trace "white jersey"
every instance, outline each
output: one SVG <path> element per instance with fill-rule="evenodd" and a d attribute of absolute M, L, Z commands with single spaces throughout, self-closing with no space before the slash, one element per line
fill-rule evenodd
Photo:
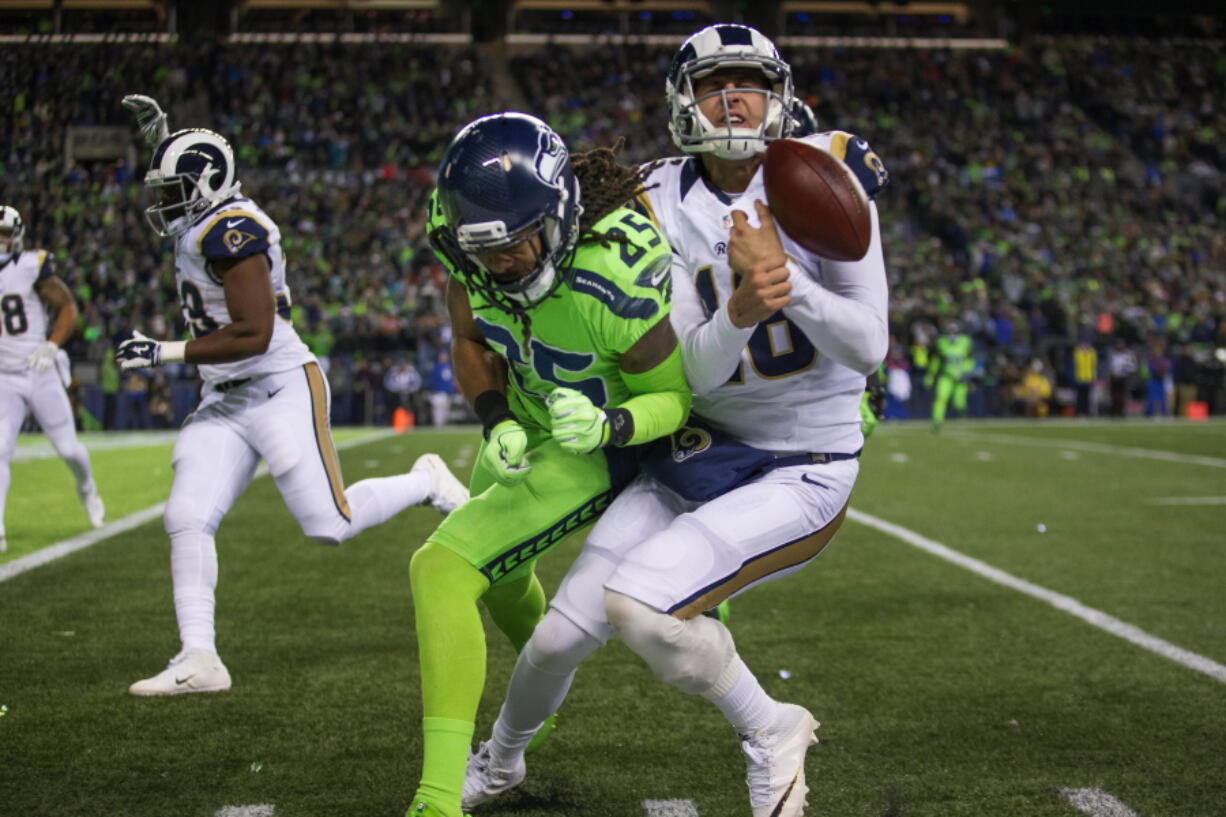
<path fill-rule="evenodd" d="M 43 250 L 27 250 L 15 256 L 0 268 L 0 371 L 18 373 L 27 371 L 29 356 L 47 340 L 47 313 L 35 287 L 52 274 L 48 253 Z"/>
<path fill-rule="evenodd" d="M 813 255 L 780 231 L 784 249 L 791 259 L 792 304 L 754 327 L 742 330 L 732 325 L 725 307 L 734 289 L 733 274 L 726 257 L 732 210 L 744 210 L 753 226 L 758 226 L 753 200 L 767 201 L 760 167 L 745 192 L 732 198 L 707 181 L 696 156 L 666 160 L 647 177 L 649 210 L 674 249 L 672 322 L 681 342 L 688 377 L 695 393 L 693 413 L 741 440 L 759 448 L 779 452 L 852 453 L 862 446 L 859 405 L 866 377 L 884 358 L 888 343 L 888 293 L 875 205 L 872 243 L 865 258 L 857 262 L 836 262 Z M 841 131 L 812 135 L 802 140 L 827 149 L 854 169 L 870 197 L 889 179 L 880 161 L 864 141 Z"/>
<path fill-rule="evenodd" d="M 290 324 L 291 293 L 286 280 L 285 261 L 278 227 L 260 207 L 247 197 L 237 197 L 217 206 L 177 239 L 175 250 L 176 284 L 186 323 L 193 338 L 198 338 L 232 322 L 227 308 L 222 281 L 211 273 L 209 261 L 235 260 L 263 253 L 268 259 L 271 282 L 278 314 L 268 349 L 262 354 L 230 363 L 199 365 L 200 376 L 208 383 L 243 379 L 287 371 L 316 360 Z"/>

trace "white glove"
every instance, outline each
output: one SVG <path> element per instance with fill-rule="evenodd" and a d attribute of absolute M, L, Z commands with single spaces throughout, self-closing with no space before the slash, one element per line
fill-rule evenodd
<path fill-rule="evenodd" d="M 31 369 L 37 374 L 41 374 L 47 371 L 55 364 L 56 356 L 59 350 L 59 346 L 49 339 L 28 356 L 28 362 Z"/>
<path fill-rule="evenodd" d="M 123 97 L 120 103 L 134 113 L 142 136 L 150 147 L 156 149 L 169 134 L 167 117 L 160 107 L 156 100 L 148 96 L 137 94 L 130 94 Z"/>

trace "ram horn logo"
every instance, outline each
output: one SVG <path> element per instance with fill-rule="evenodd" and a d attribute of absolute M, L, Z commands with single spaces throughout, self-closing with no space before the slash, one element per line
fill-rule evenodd
<path fill-rule="evenodd" d="M 709 432 L 699 428 L 684 427 L 670 437 L 670 441 L 672 449 L 671 456 L 675 462 L 680 463 L 710 448 L 712 443 L 712 438 Z"/>

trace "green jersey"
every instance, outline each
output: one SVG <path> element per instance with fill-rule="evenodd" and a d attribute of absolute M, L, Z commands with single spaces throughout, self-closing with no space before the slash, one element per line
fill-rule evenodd
<path fill-rule="evenodd" d="M 970 337 L 964 334 L 958 334 L 953 336 L 941 336 L 937 338 L 936 343 L 937 352 L 940 358 L 940 376 L 960 379 L 969 374 L 974 368 L 974 361 L 971 357 L 972 343 Z"/>
<path fill-rule="evenodd" d="M 511 408 L 524 425 L 549 430 L 550 421 L 544 398 L 558 385 L 581 391 L 599 407 L 617 407 L 633 396 L 620 375 L 618 361 L 647 331 L 669 315 L 671 290 L 671 248 L 649 219 L 627 208 L 619 208 L 597 222 L 593 231 L 625 237 L 627 244 L 612 240 L 607 248 L 593 242 L 580 245 L 554 294 L 519 318 L 496 307 L 475 290 L 468 293 L 476 325 L 488 344 L 507 360 L 509 371 L 508 398 Z M 443 220 L 440 209 L 432 198 L 428 230 L 435 227 Z"/>

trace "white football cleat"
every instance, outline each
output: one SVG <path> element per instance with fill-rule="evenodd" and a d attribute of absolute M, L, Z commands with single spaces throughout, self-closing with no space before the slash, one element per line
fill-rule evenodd
<path fill-rule="evenodd" d="M 742 750 L 746 758 L 747 778 L 753 817 L 799 817 L 803 814 L 808 790 L 805 781 L 805 757 L 808 747 L 818 742 L 815 731 L 820 725 L 806 709 L 797 704 L 780 704 L 780 712 L 773 726 L 745 735 L 741 735 Z"/>
<path fill-rule="evenodd" d="M 201 648 L 178 653 L 169 663 L 166 669 L 157 675 L 132 684 L 129 689 L 130 694 L 140 696 L 159 696 L 201 692 L 214 692 L 230 690 L 231 684 L 230 674 L 216 653 Z"/>
<path fill-rule="evenodd" d="M 91 486 L 89 489 L 79 494 L 81 502 L 86 512 L 92 527 L 97 528 L 101 527 L 105 521 L 105 506 L 95 486 Z"/>
<path fill-rule="evenodd" d="M 526 765 L 522 753 L 518 759 L 518 763 L 510 770 L 495 768 L 492 764 L 489 742 L 479 743 L 478 752 L 469 754 L 461 801 L 462 809 L 466 811 L 488 801 L 497 796 L 519 785 L 526 776 Z"/>
<path fill-rule="evenodd" d="M 429 473 L 431 481 L 431 488 L 428 498 L 429 503 L 441 513 L 448 514 L 466 502 L 470 496 L 468 488 L 454 476 L 444 461 L 436 454 L 429 453 L 421 456 L 415 461 L 411 471 L 423 470 Z"/>

